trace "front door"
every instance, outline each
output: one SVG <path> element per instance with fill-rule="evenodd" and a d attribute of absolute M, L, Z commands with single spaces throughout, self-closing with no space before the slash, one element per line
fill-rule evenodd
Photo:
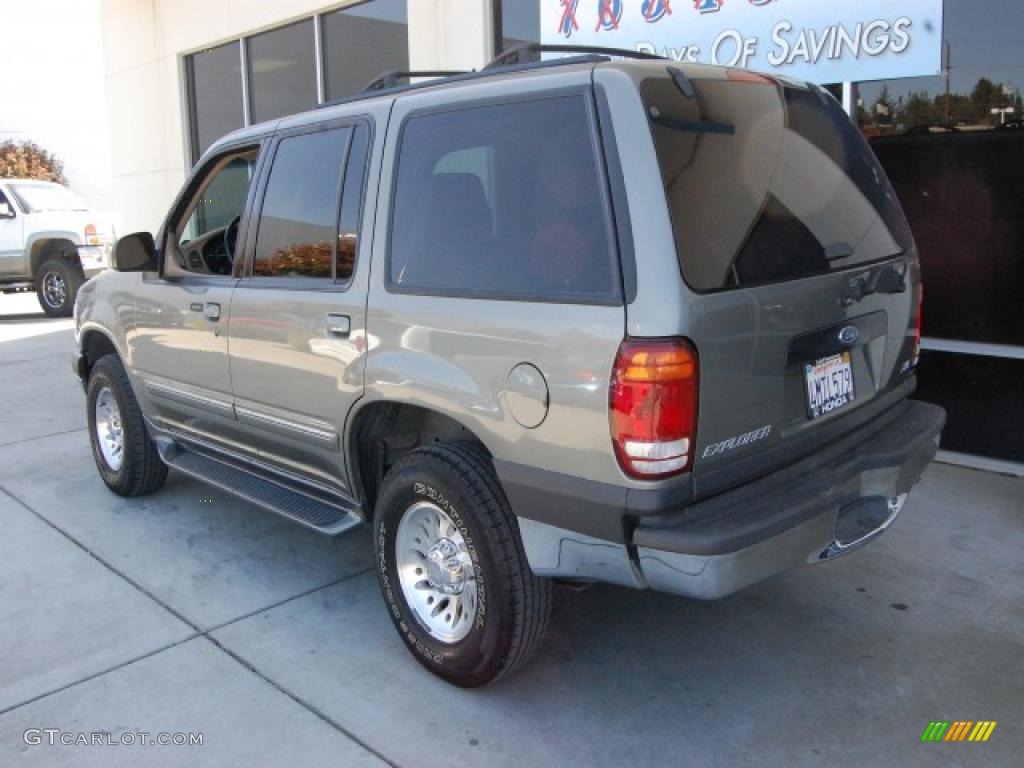
<path fill-rule="evenodd" d="M 254 222 L 246 272 L 234 293 L 231 309 L 230 360 L 237 421 L 251 450 L 278 468 L 342 491 L 350 489 L 344 471 L 342 436 L 347 413 L 362 392 L 365 333 L 366 276 L 369 266 L 356 256 L 366 250 L 359 239 L 370 132 L 366 122 L 345 121 L 283 134 L 275 144 L 269 172 L 256 197 L 263 201 L 258 221 Z"/>
<path fill-rule="evenodd" d="M 4 190 L 0 188 L 0 276 L 20 276 L 24 274 L 23 217 L 17 212 L 13 199 L 5 194 Z"/>
<path fill-rule="evenodd" d="M 232 294 L 236 281 L 233 264 L 239 232 L 244 232 L 246 203 L 255 171 L 259 148 L 246 147 L 215 157 L 198 172 L 187 193 L 167 223 L 161 254 L 163 262 L 160 274 L 145 274 L 136 295 L 136 331 L 130 338 L 134 363 L 160 427 L 213 443 L 230 443 L 236 434 L 228 356 L 228 332 Z"/>

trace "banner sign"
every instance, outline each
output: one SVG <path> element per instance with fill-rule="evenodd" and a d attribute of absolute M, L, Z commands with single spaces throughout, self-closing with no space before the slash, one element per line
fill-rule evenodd
<path fill-rule="evenodd" d="M 943 0 L 680 0 L 540 0 L 541 43 L 572 44 L 634 49 L 651 52 L 679 60 L 753 69 L 821 83 L 876 80 L 941 74 L 942 60 Z"/>

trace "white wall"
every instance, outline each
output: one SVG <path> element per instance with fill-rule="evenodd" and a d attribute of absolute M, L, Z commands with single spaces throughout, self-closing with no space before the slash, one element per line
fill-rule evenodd
<path fill-rule="evenodd" d="M 102 54 L 100 46 L 100 19 L 99 0 L 52 0 L 28 2 L 0 0 L 0 53 L 5 64 L 0 91 L 0 140 L 31 140 L 56 154 L 64 163 L 69 184 L 97 208 L 108 208 L 111 204 L 110 160 L 108 150 Z"/>
<path fill-rule="evenodd" d="M 156 231 L 188 170 L 187 146 L 181 60 L 184 54 L 352 3 L 338 2 L 327 4 L 318 0 L 101 0 L 102 32 L 113 185 L 113 211 L 119 232 Z M 491 55 L 490 0 L 408 0 L 410 64 L 413 69 L 467 69 L 482 66 Z"/>

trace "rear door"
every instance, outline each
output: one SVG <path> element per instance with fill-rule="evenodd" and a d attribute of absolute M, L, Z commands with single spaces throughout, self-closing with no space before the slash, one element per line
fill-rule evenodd
<path fill-rule="evenodd" d="M 233 296 L 230 335 L 230 363 L 237 419 L 248 449 L 279 467 L 346 490 L 347 483 L 343 469 L 341 436 L 346 416 L 362 392 L 367 264 L 359 256 L 365 249 L 360 241 L 372 124 L 364 118 L 307 127 L 284 133 L 276 140 L 267 180 L 258 192 L 260 216 L 253 226 L 253 243 L 245 274 Z"/>
<path fill-rule="evenodd" d="M 588 68 L 566 66 L 515 77 L 481 78 L 461 88 L 413 90 L 397 99 L 390 119 L 382 175 L 392 186 L 379 203 L 368 327 L 367 400 L 401 402 L 444 413 L 464 425 L 487 445 L 503 473 L 519 464 L 606 482 L 620 474 L 609 438 L 607 381 L 623 334 L 624 314 L 620 272 Z"/>
<path fill-rule="evenodd" d="M 916 302 L 917 264 L 913 241 L 895 194 L 871 150 L 834 98 L 812 85 L 778 81 L 738 71 L 710 69 L 689 80 L 661 75 L 640 82 L 666 191 L 681 271 L 689 296 L 689 326 L 700 356 L 700 403 L 695 478 L 723 467 L 722 483 L 814 450 L 826 439 L 855 426 L 887 400 L 908 392 L 914 346 L 908 335 Z M 741 459 L 755 457 L 744 471 Z"/>

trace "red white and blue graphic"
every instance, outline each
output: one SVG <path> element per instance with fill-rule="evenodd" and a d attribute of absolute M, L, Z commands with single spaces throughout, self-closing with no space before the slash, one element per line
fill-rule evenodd
<path fill-rule="evenodd" d="M 558 27 L 558 33 L 568 39 L 574 32 L 580 30 L 576 17 L 579 0 L 560 0 L 561 10 L 561 14 Z"/>
<path fill-rule="evenodd" d="M 671 15 L 672 11 L 671 7 L 670 0 L 643 0 L 641 6 L 641 10 L 644 20 L 649 23 L 655 23 L 661 20 L 667 15 Z"/>
<path fill-rule="evenodd" d="M 597 0 L 598 10 L 598 20 L 594 31 L 610 31 L 617 30 L 623 14 L 623 0 Z"/>
<path fill-rule="evenodd" d="M 860 0 L 843 2 L 820 0 L 611 0 L 536 0 L 540 3 L 541 43 L 563 44 L 570 39 L 573 44 L 639 50 L 677 60 L 749 69 L 821 83 L 905 78 L 940 74 L 942 58 L 943 0 Z"/>
<path fill-rule="evenodd" d="M 721 10 L 725 0 L 693 0 L 694 8 L 701 14 L 715 13 Z"/>

